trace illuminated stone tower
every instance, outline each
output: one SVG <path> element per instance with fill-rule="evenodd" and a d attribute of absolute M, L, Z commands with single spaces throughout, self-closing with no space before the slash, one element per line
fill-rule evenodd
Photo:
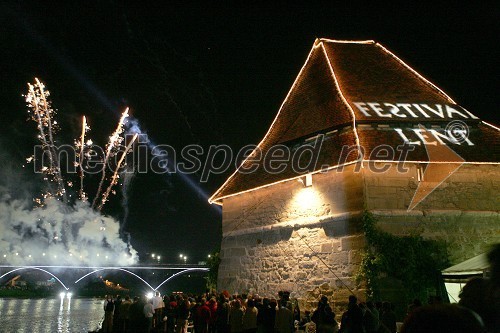
<path fill-rule="evenodd" d="M 358 270 L 365 241 L 360 222 L 364 211 L 369 211 L 378 218 L 377 227 L 396 235 L 405 235 L 417 232 L 426 239 L 446 240 L 452 264 L 462 261 L 485 251 L 488 245 L 500 241 L 500 166 L 500 129 L 482 121 L 460 106 L 436 86 L 427 80 L 381 45 L 372 41 L 341 41 L 317 39 L 273 122 L 258 147 L 211 197 L 210 202 L 223 205 L 223 236 L 217 288 L 231 292 L 251 292 L 275 297 L 278 290 L 289 290 L 295 298 L 312 299 L 323 294 L 346 300 L 350 288 L 363 299 L 363 290 L 356 290 L 354 276 Z"/>

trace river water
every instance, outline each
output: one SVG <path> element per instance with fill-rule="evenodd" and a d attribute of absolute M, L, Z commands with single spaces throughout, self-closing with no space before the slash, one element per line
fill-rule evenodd
<path fill-rule="evenodd" d="M 98 299 L 82 298 L 58 298 L 30 299 L 0 298 L 0 332 L 5 333 L 76 333 L 92 331 L 99 327 L 104 314 L 103 307 L 103 301 Z"/>

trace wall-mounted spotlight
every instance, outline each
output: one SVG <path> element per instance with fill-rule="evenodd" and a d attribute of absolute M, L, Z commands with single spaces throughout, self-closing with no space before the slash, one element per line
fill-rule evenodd
<path fill-rule="evenodd" d="M 306 174 L 305 176 L 298 179 L 298 181 L 304 185 L 304 187 L 308 187 L 312 186 L 312 174 Z"/>

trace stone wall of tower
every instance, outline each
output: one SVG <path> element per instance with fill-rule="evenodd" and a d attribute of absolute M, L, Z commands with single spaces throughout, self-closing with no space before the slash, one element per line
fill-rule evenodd
<path fill-rule="evenodd" d="M 362 299 L 365 290 L 355 288 L 354 277 L 358 269 L 365 242 L 360 223 L 363 210 L 368 210 L 375 214 L 378 228 L 397 235 L 422 234 L 425 238 L 447 241 L 451 263 L 461 262 L 487 250 L 489 245 L 500 242 L 500 166 L 465 164 L 412 210 L 408 208 L 419 182 L 417 172 L 418 164 L 408 164 L 408 171 L 402 173 L 393 166 L 383 173 L 374 172 L 372 167 L 365 164 L 363 168 L 353 165 L 345 168 L 342 172 L 334 171 L 313 175 L 313 185 L 309 187 L 298 181 L 288 181 L 224 199 L 223 220 L 223 235 L 218 285 L 219 289 L 235 293 L 249 292 L 274 297 L 279 290 L 290 290 L 293 297 L 300 298 L 305 307 L 312 306 L 320 294 L 329 295 L 335 306 L 343 304 L 351 290 Z"/>
<path fill-rule="evenodd" d="M 290 181 L 263 188 L 224 199 L 223 216 L 223 238 L 221 248 L 221 263 L 219 269 L 218 288 L 233 293 L 251 292 L 274 297 L 279 290 L 290 290 L 293 297 L 315 302 L 320 294 L 332 295 L 334 291 L 336 296 L 343 299 L 347 298 L 348 289 L 354 289 L 353 277 L 356 273 L 359 266 L 361 252 L 365 245 L 360 226 L 360 219 L 363 209 L 363 183 L 361 175 L 353 172 L 353 167 L 349 166 L 342 172 L 333 171 L 313 175 L 313 185 L 307 188 L 299 181 Z M 362 295 L 364 291 L 355 291 Z"/>
<path fill-rule="evenodd" d="M 419 183 L 417 172 L 418 164 L 408 164 L 409 172 L 399 172 L 396 167 L 391 167 L 386 173 L 376 173 L 366 166 L 363 170 L 365 200 L 366 208 L 377 216 L 377 225 L 384 230 L 396 235 L 419 234 L 426 238 L 446 241 L 450 257 L 450 261 L 455 264 L 487 251 L 490 245 L 500 242 L 500 165 L 472 164 L 464 164 L 422 201 L 411 210 L 407 210 Z"/>

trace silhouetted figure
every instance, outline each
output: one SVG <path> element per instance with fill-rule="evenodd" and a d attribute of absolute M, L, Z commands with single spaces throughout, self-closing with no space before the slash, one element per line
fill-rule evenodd
<path fill-rule="evenodd" d="M 104 302 L 104 312 L 105 312 L 102 330 L 103 330 L 104 333 L 109 333 L 113 331 L 113 316 L 115 308 L 115 307 L 112 295 L 106 295 L 106 298 Z"/>
<path fill-rule="evenodd" d="M 380 323 L 380 319 L 378 310 L 376 309 L 374 304 L 371 300 L 366 303 L 366 308 L 364 313 L 363 316 L 363 324 L 366 333 L 376 333 L 379 331 Z"/>
<path fill-rule="evenodd" d="M 244 312 L 241 306 L 241 301 L 237 299 L 232 302 L 232 304 L 229 315 L 229 320 L 230 332 L 233 333 L 241 333 L 243 329 L 242 326 L 242 320 Z"/>
<path fill-rule="evenodd" d="M 134 333 L 141 332 L 141 328 L 143 325 L 144 320 L 143 309 L 145 303 L 142 299 L 138 297 L 134 297 L 134 300 L 129 309 L 129 326 L 128 333 Z"/>
<path fill-rule="evenodd" d="M 288 305 L 286 301 L 282 300 L 279 309 L 276 314 L 276 319 L 275 323 L 276 331 L 278 333 L 292 333 L 294 330 L 294 325 L 293 312 L 286 306 Z"/>
<path fill-rule="evenodd" d="M 349 297 L 348 310 L 343 313 L 341 321 L 341 328 L 340 332 L 345 333 L 364 333 L 363 322 L 363 314 L 357 303 L 357 299 L 355 295 L 350 295 Z"/>
<path fill-rule="evenodd" d="M 258 310 L 255 306 L 255 303 L 253 299 L 248 299 L 246 309 L 243 316 L 242 323 L 242 328 L 244 333 L 255 333 L 257 330 L 257 320 Z"/>
<path fill-rule="evenodd" d="M 396 333 L 397 331 L 396 320 L 396 316 L 393 310 L 392 311 L 392 306 L 390 302 L 383 302 L 382 305 L 382 313 L 381 311 L 380 319 L 381 325 L 385 326 L 386 329 L 391 333 Z"/>
<path fill-rule="evenodd" d="M 402 327 L 401 333 L 484 333 L 484 329 L 474 314 L 469 310 L 456 304 L 438 304 L 436 305 L 428 305 L 417 308 L 405 320 Z"/>

